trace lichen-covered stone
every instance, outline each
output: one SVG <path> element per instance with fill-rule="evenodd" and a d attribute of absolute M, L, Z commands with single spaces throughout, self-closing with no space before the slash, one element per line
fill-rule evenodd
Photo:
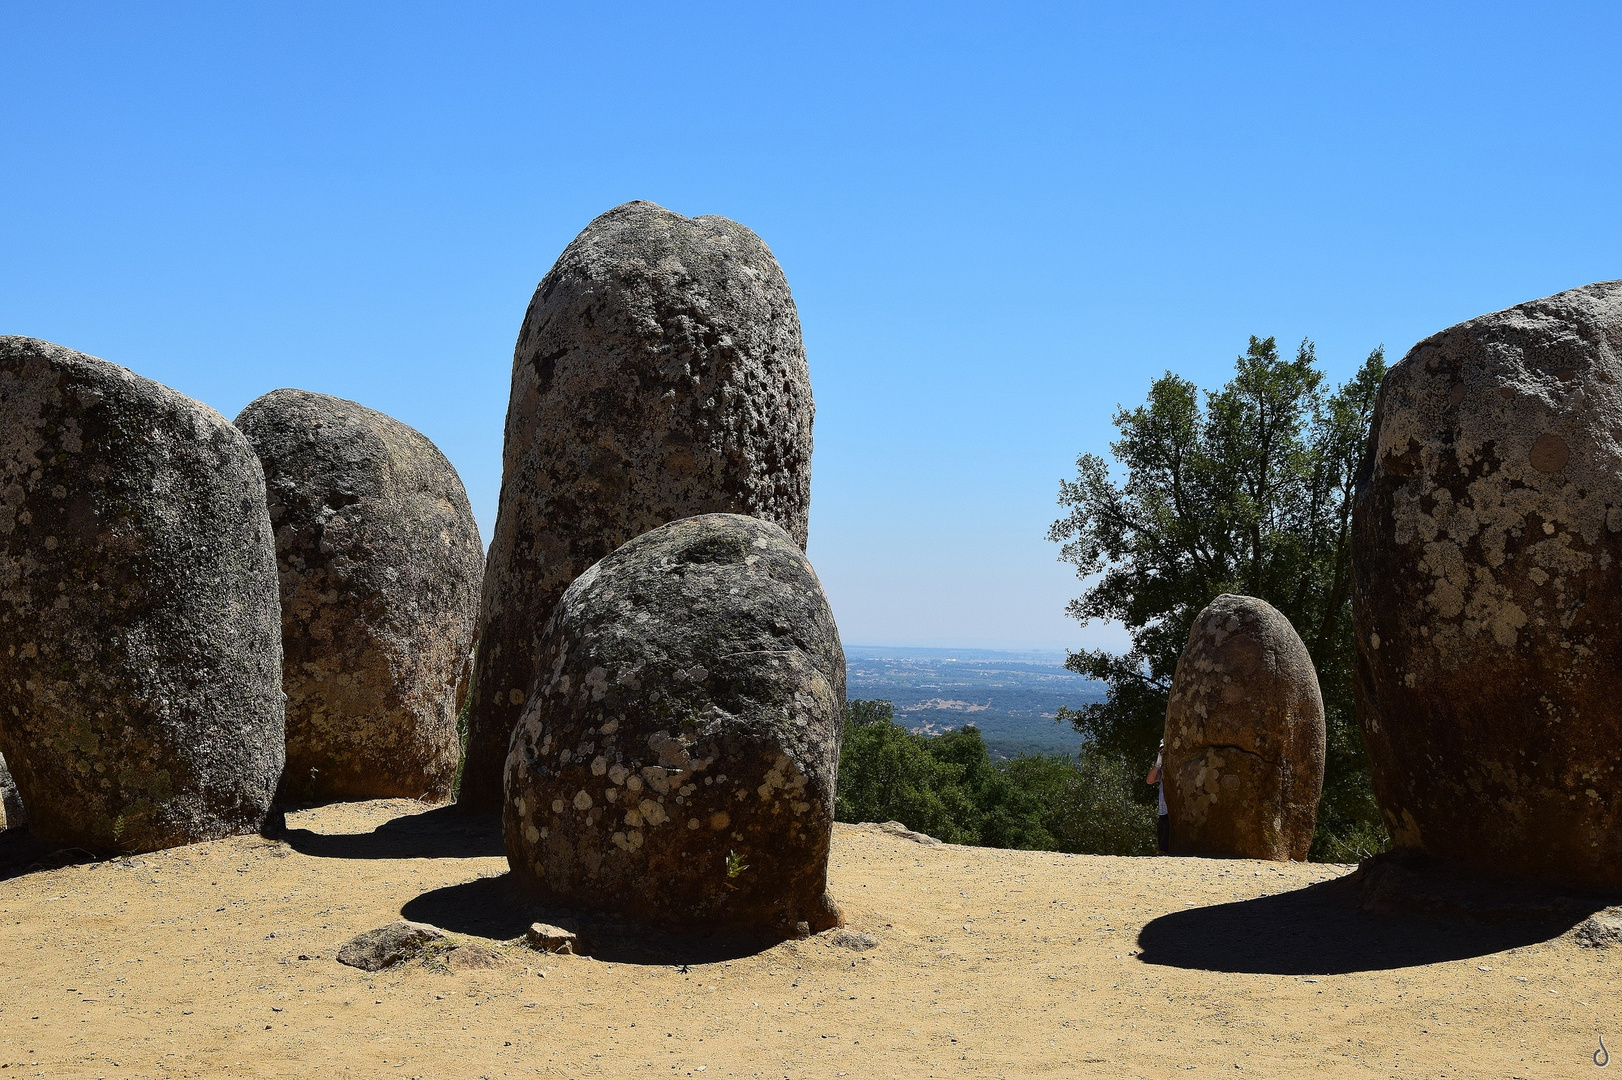
<path fill-rule="evenodd" d="M 1384 380 L 1355 500 L 1353 546 L 1357 702 L 1380 806 L 1396 845 L 1484 866 L 1610 887 L 1622 883 L 1622 580 L 1622 280 L 1579 288 L 1462 323 L 1418 343 Z"/>
<path fill-rule="evenodd" d="M 442 801 L 449 798 L 460 751 L 456 725 L 459 689 L 465 686 L 477 617 L 484 554 L 467 496 L 455 468 L 425 436 L 393 418 L 342 398 L 283 388 L 256 399 L 235 420 L 263 462 L 280 579 L 287 721 L 287 762 L 282 795 L 303 800 L 403 797 Z"/>
<path fill-rule="evenodd" d="M 437 928 L 424 924 L 402 920 L 397 920 L 384 926 L 357 935 L 339 948 L 337 958 L 340 963 L 371 972 L 387 969 L 424 955 L 447 941 L 446 935 Z"/>
<path fill-rule="evenodd" d="M 632 202 L 599 216 L 568 246 L 534 294 L 517 343 L 506 426 L 503 483 L 483 594 L 479 650 L 460 802 L 474 810 L 499 806 L 503 763 L 532 678 L 537 634 L 570 581 L 622 543 L 668 521 L 708 512 L 745 513 L 781 524 L 803 548 L 807 537 L 813 405 L 797 313 L 784 275 L 766 245 L 751 230 L 721 217 L 686 218 L 647 202 Z"/>
<path fill-rule="evenodd" d="M 260 465 L 243 435 L 207 406 L 110 363 L 32 338 L 0 337 L 0 744 L 28 810 L 30 830 L 44 840 L 100 851 L 148 851 L 260 829 L 283 766 L 284 734 L 279 607 L 273 544 Z"/>
<path fill-rule="evenodd" d="M 776 525 L 740 515 L 701 515 L 666 525 L 635 538 L 581 575 L 564 595 L 543 631 L 535 686 L 514 738 L 506 769 L 505 843 L 519 888 L 547 902 L 627 914 L 675 930 L 717 925 L 815 932 L 839 922 L 826 885 L 845 686 L 844 655 L 820 584 L 794 539 Z"/>
<path fill-rule="evenodd" d="M 1316 674 L 1307 649 L 1288 619 L 1266 602 L 1253 597 L 1222 594 L 1198 614 L 1176 669 L 1165 718 L 1164 779 L 1172 853 L 1277 860 L 1305 860 L 1311 845 L 1318 801 L 1322 790 L 1326 744 L 1325 716 Z"/>
<path fill-rule="evenodd" d="M 26 813 L 21 800 L 20 794 L 2 756 L 0 756 L 0 830 L 19 827 L 26 823 Z"/>

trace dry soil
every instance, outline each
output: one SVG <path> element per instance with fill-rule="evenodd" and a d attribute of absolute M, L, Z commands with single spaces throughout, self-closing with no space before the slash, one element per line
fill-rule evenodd
<path fill-rule="evenodd" d="M 1363 914 L 1340 866 L 1078 856 L 919 844 L 866 825 L 837 827 L 831 882 L 850 929 L 768 947 L 700 938 L 599 940 L 597 958 L 539 954 L 512 944 L 535 914 L 509 899 L 495 824 L 399 800 L 322 807 L 289 815 L 285 839 L 239 838 L 111 861 L 29 869 L 14 864 L 0 884 L 0 1077 L 698 1077 L 1171 1076 L 1604 1077 L 1592 1061 L 1601 1036 L 1622 1052 L 1618 950 L 1580 948 L 1564 925 L 1467 930 L 1443 921 Z M 335 952 L 350 936 L 404 916 L 440 926 L 466 948 L 371 975 L 337 964 Z"/>

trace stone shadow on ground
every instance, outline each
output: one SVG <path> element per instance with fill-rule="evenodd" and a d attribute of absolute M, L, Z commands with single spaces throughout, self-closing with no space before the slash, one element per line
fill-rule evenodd
<path fill-rule="evenodd" d="M 406 814 L 390 820 L 368 833 L 326 834 L 285 826 L 283 808 L 278 807 L 264 834 L 286 842 L 297 852 L 315 857 L 353 859 L 449 858 L 498 857 L 504 855 L 500 815 L 472 815 L 459 811 L 453 803 L 421 813 Z"/>
<path fill-rule="evenodd" d="M 1477 957 L 1549 941 L 1565 933 L 1605 906 L 1604 900 L 1573 902 L 1556 910 L 1513 913 L 1494 919 L 1450 917 L 1446 910 L 1365 910 L 1366 886 L 1360 872 L 1275 895 L 1170 913 L 1148 923 L 1139 934 L 1140 962 L 1206 971 L 1286 975 L 1332 975 L 1418 966 Z"/>
<path fill-rule="evenodd" d="M 583 953 L 603 962 L 665 966 L 715 963 L 739 959 L 765 951 L 783 940 L 778 934 L 722 930 L 685 933 L 666 932 L 607 915 L 550 908 L 525 900 L 516 893 L 510 873 L 431 890 L 407 902 L 401 909 L 402 918 L 435 926 L 450 932 L 505 941 L 523 936 L 533 921 L 552 923 L 578 933 Z"/>
<path fill-rule="evenodd" d="M 64 847 L 59 844 L 42 841 L 32 835 L 26 826 L 18 826 L 0 831 L 0 882 L 38 871 L 58 869 L 70 865 L 97 862 L 98 855 L 78 847 Z"/>

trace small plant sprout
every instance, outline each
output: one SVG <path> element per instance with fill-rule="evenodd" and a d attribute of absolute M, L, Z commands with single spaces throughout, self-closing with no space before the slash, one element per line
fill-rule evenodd
<path fill-rule="evenodd" d="M 749 868 L 742 858 L 734 851 L 729 851 L 726 860 L 727 875 L 729 879 L 736 879 Z"/>

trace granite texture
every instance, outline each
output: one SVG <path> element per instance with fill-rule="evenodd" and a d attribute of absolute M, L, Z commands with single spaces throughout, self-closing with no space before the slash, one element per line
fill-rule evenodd
<path fill-rule="evenodd" d="M 721 217 L 687 218 L 647 202 L 632 202 L 600 215 L 565 250 L 533 295 L 515 350 L 498 520 L 489 552 L 461 803 L 476 810 L 500 805 L 502 771 L 511 736 L 534 678 L 537 634 L 570 581 L 621 544 L 665 522 L 712 511 L 749 514 L 781 525 L 803 549 L 806 541 L 812 442 L 813 403 L 797 314 L 785 277 L 766 245 L 751 230 Z"/>
<path fill-rule="evenodd" d="M 702 515 L 674 522 L 637 537 L 582 574 L 564 595 L 542 632 L 537 678 L 506 763 L 505 843 L 519 890 L 547 903 L 623 914 L 669 928 L 765 928 L 788 934 L 820 931 L 840 921 L 826 886 L 845 689 L 845 657 L 821 586 L 794 538 L 776 525 L 741 515 Z"/>
<path fill-rule="evenodd" d="M 99 852 L 152 850 L 260 829 L 283 767 L 284 721 L 275 558 L 260 465 L 243 435 L 207 406 L 113 364 L 32 338 L 0 337 L 0 746 L 28 809 L 30 830 L 43 840 Z"/>
<path fill-rule="evenodd" d="M 1461 323 L 1417 344 L 1384 380 L 1357 489 L 1353 538 L 1357 702 L 1378 800 L 1396 846 L 1496 869 L 1609 887 L 1622 885 L 1622 651 L 1622 280 L 1585 286 Z"/>
<path fill-rule="evenodd" d="M 1169 813 L 1171 853 L 1276 860 L 1305 860 L 1310 849 L 1323 782 L 1326 747 L 1325 717 L 1317 677 L 1307 649 L 1288 619 L 1265 601 L 1252 597 L 1223 593 L 1197 615 L 1176 670 L 1168 703 L 1163 755 L 1165 795 Z"/>
<path fill-rule="evenodd" d="M 283 388 L 252 401 L 236 419 L 263 463 L 280 580 L 284 686 L 287 696 L 287 765 L 282 784 L 282 797 L 303 801 L 405 797 L 437 802 L 449 800 L 460 753 L 456 722 L 461 693 L 467 684 L 483 568 L 483 550 L 467 496 L 456 470 L 427 437 L 391 417 L 342 398 Z"/>

